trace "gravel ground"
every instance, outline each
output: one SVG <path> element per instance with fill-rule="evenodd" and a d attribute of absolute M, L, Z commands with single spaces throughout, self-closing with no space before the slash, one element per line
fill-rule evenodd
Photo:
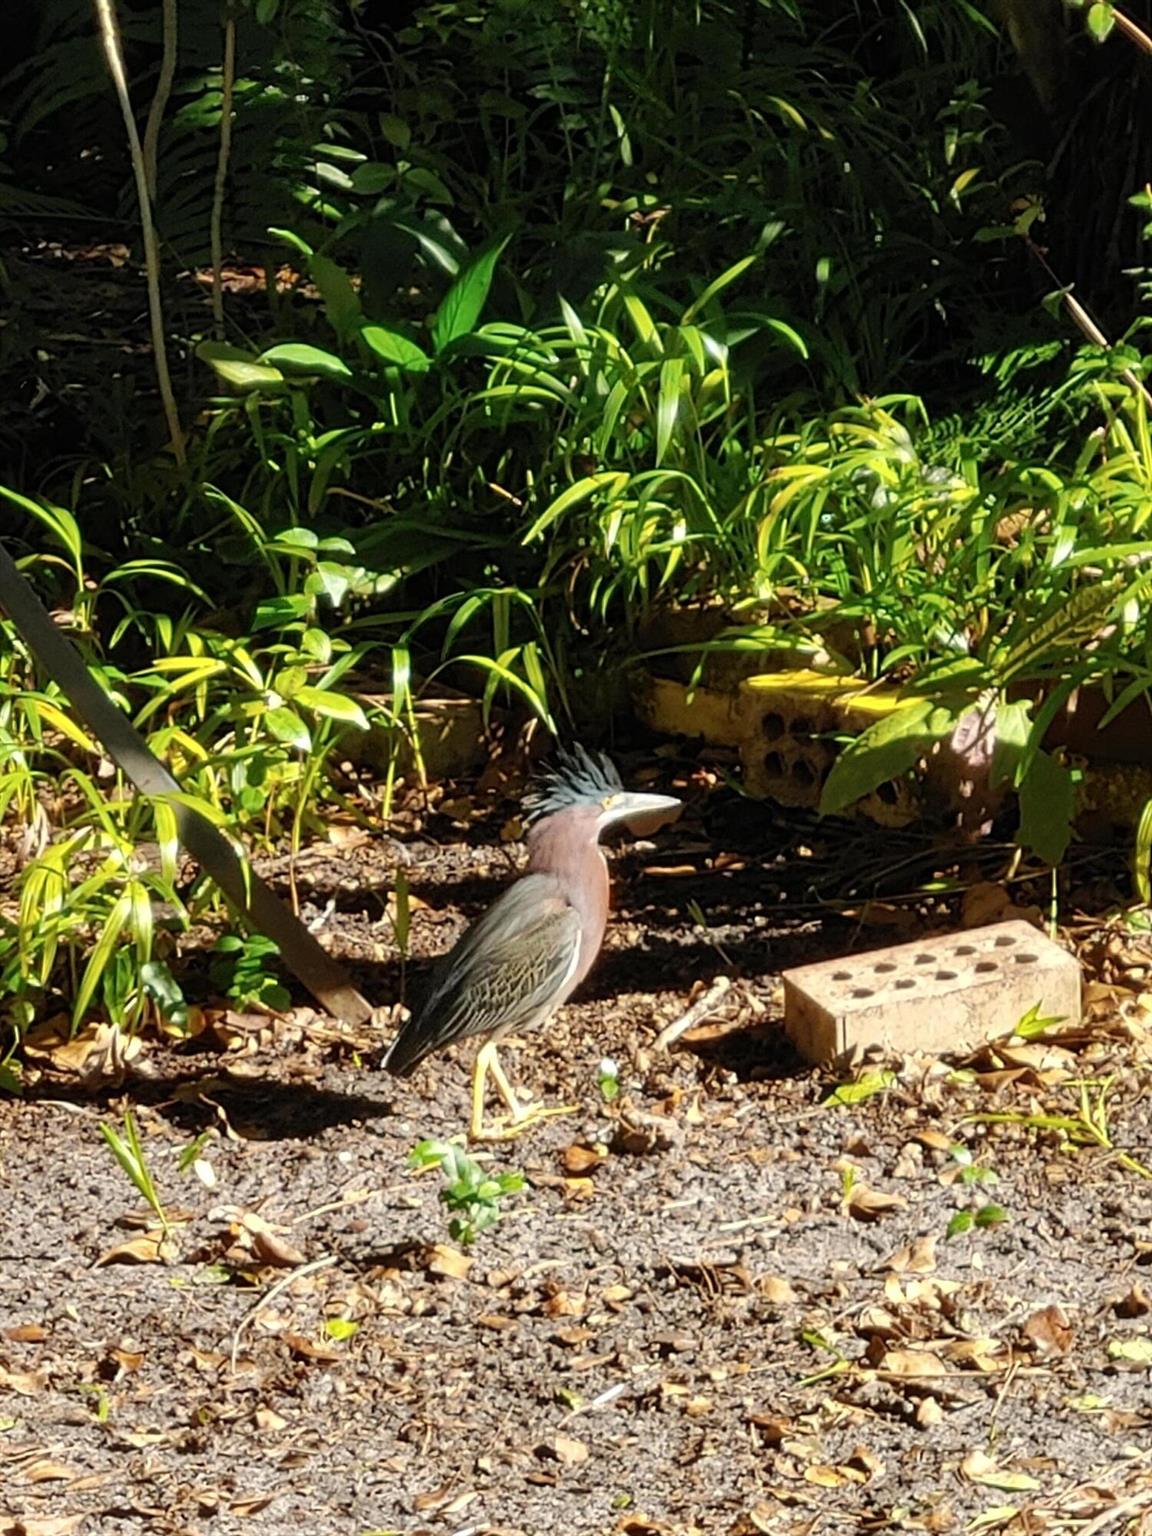
<path fill-rule="evenodd" d="M 778 972 L 788 964 L 892 941 L 864 920 L 821 911 L 821 870 L 877 869 L 907 853 L 863 832 L 834 846 L 742 807 L 686 821 L 618 861 L 618 910 L 603 963 L 552 1030 L 506 1058 L 533 1097 L 577 1108 L 479 1155 L 492 1172 L 519 1170 L 527 1181 L 467 1252 L 450 1240 L 439 1172 L 411 1172 L 406 1155 L 421 1138 L 455 1136 L 466 1122 L 470 1050 L 447 1054 L 399 1084 L 372 1067 L 377 1038 L 344 1035 L 302 1006 L 277 1022 L 207 1012 L 208 1029 L 188 1046 L 146 1043 L 126 1083 L 94 1092 L 47 1049 L 34 1059 L 25 1100 L 0 1102 L 0 1531 L 45 1536 L 63 1532 L 453 1536 L 928 1531 L 1137 1531 L 1152 1507 L 1150 1418 L 1152 1185 L 1115 1151 L 1152 1161 L 1149 1059 L 1140 977 L 1125 986 L 1097 970 L 1093 1026 L 1070 1038 L 952 1063 L 915 1059 L 863 1066 L 865 1088 L 883 1064 L 895 1073 L 886 1089 L 843 1104 L 829 1098 L 833 1080 L 796 1062 L 780 1033 Z M 382 907 L 398 848 L 316 854 L 309 895 L 371 997 L 396 998 L 403 973 Z M 464 838 L 410 845 L 413 973 L 507 880 L 516 853 L 484 825 Z M 166 1239 L 103 1144 L 98 1126 L 132 1107 L 172 1226 Z M 1071 1148 L 1065 1135 L 1019 1123 L 1026 1114 L 1076 1114 L 1080 1078 L 1112 1078 L 1105 1098 L 1113 1147 Z M 734 980 L 721 1002 L 670 1051 L 657 1034 L 721 974 Z M 924 903 L 896 910 L 909 938 L 950 918 Z M 621 1096 L 605 1102 L 596 1075 L 602 1056 L 619 1062 Z M 197 1167 L 181 1170 L 181 1154 L 201 1135 Z"/>

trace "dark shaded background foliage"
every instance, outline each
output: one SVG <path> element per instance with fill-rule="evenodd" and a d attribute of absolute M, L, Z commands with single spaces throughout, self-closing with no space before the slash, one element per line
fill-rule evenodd
<path fill-rule="evenodd" d="M 287 228 L 358 276 L 367 317 L 411 328 L 434 307 L 450 281 L 417 238 L 422 230 L 459 259 L 497 236 L 511 235 L 488 313 L 533 327 L 556 320 L 561 298 L 580 309 L 611 275 L 623 275 L 656 316 L 672 317 L 739 255 L 761 252 L 740 298 L 803 336 L 806 360 L 765 334 L 744 341 L 735 364 L 756 428 L 892 390 L 915 393 L 988 452 L 1037 440 L 1046 392 L 1067 362 L 1067 331 L 1038 307 L 1053 281 L 1017 238 L 990 238 L 1028 198 L 1044 200 L 1047 217 L 1032 227 L 1058 281 L 1073 281 L 1107 326 L 1122 332 L 1132 318 L 1139 221 L 1127 204 L 1148 139 L 1146 73 L 1119 38 L 1093 48 L 1057 5 L 1006 0 L 991 14 L 964 0 L 789 3 L 785 0 L 563 0 L 450 0 L 426 5 L 268 0 L 237 7 L 239 76 L 224 229 L 232 264 L 272 270 L 294 254 L 268 230 Z M 135 272 L 95 275 L 81 263 L 47 259 L 43 241 L 139 243 L 124 136 L 86 0 L 20 0 L 9 8 L 6 145 L 0 158 L 0 225 L 10 317 L 0 336 L 0 475 L 73 505 L 84 485 L 84 529 L 109 560 L 147 543 L 174 553 L 241 629 L 262 592 L 260 572 L 235 570 L 198 492 L 205 479 L 237 496 L 250 490 L 251 447 L 221 431 L 182 480 L 162 457 Z M 357 494 L 442 525 L 453 573 L 446 587 L 442 562 L 414 562 L 397 595 L 409 609 L 490 574 L 529 585 L 537 573 L 516 542 L 533 510 L 524 492 L 549 449 L 551 426 L 526 418 L 468 427 L 467 456 L 516 495 L 486 495 L 463 459 L 452 403 L 482 382 L 482 368 L 465 360 L 445 374 L 445 394 L 358 463 L 348 482 Z M 218 0 L 181 0 L 178 79 L 160 145 L 157 205 L 182 413 L 190 425 L 215 385 L 192 350 L 208 328 L 203 288 L 176 275 L 204 265 L 217 140 L 222 15 Z M 256 349 L 278 339 L 333 342 L 316 303 L 249 293 L 228 300 L 231 340 Z M 142 117 L 159 67 L 160 6 L 140 3 L 120 6 L 135 102 Z M 306 517 L 322 532 L 363 531 L 382 515 L 346 501 L 304 513 L 294 501 L 265 508 L 274 524 Z M 370 407 L 317 386 L 308 401 L 317 427 L 365 424 Z"/>

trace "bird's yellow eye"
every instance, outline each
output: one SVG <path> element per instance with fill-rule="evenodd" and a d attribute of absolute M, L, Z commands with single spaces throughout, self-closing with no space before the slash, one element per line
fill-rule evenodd
<path fill-rule="evenodd" d="M 622 798 L 617 794 L 610 794 L 603 799 L 601 803 L 604 809 L 610 809 Z"/>

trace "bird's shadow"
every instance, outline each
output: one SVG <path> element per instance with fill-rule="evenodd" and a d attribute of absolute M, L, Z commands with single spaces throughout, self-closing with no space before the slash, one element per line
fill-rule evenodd
<path fill-rule="evenodd" d="M 192 1066 L 186 1071 L 175 1070 L 160 1076 L 136 1076 L 119 1085 L 88 1088 L 43 1079 L 28 1086 L 23 1096 L 26 1102 L 48 1101 L 73 1103 L 91 1108 L 106 1107 L 112 1115 L 122 1110 L 125 1102 L 148 1107 L 185 1133 L 195 1135 L 210 1127 L 225 1124 L 231 1133 L 246 1141 L 281 1141 L 308 1140 L 329 1130 L 393 1116 L 395 1110 L 384 1087 L 388 1079 L 373 1077 L 382 1089 L 379 1096 L 266 1077 L 232 1076 L 224 1063 L 203 1056 L 204 1071 Z"/>

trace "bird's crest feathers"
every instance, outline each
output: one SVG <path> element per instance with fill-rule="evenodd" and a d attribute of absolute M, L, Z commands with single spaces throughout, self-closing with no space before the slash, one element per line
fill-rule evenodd
<path fill-rule="evenodd" d="M 616 766 L 605 753 L 594 753 L 576 743 L 570 748 L 558 748 L 553 763 L 540 774 L 533 787 L 524 797 L 524 808 L 528 822 L 535 822 L 543 818 L 580 805 L 592 805 L 623 790 L 623 784 Z"/>

